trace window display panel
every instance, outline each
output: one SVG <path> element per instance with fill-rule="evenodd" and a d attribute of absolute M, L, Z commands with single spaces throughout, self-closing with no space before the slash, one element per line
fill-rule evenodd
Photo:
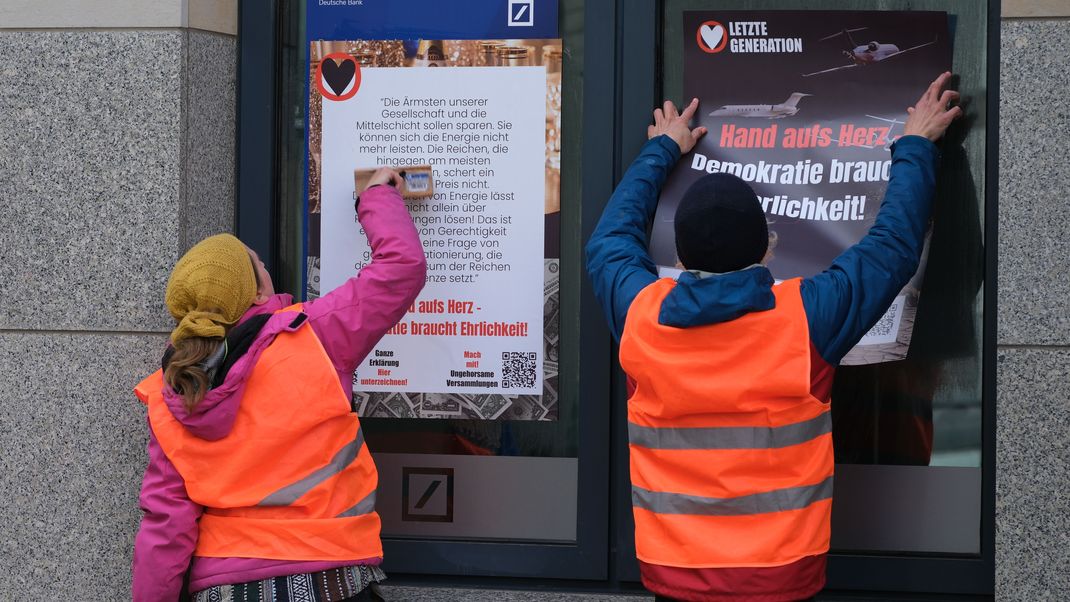
<path fill-rule="evenodd" d="M 946 21 L 930 12 L 875 13 L 867 2 L 820 2 L 806 7 L 817 19 L 800 10 L 791 20 L 770 11 L 797 6 L 765 1 L 712 2 L 669 0 L 663 3 L 660 65 L 663 97 L 677 101 L 700 98 L 699 115 L 710 131 L 702 149 L 681 159 L 681 171 L 704 159 L 703 173 L 746 168 L 748 161 L 809 166 L 808 178 L 820 163 L 826 186 L 845 162 L 863 163 L 854 193 L 836 196 L 836 190 L 800 190 L 802 182 L 771 177 L 756 185 L 778 241 L 770 267 L 777 279 L 812 275 L 821 269 L 816 263 L 805 265 L 806 255 L 831 250 L 825 264 L 860 237 L 876 215 L 876 208 L 843 202 L 864 197 L 876 206 L 887 181 L 875 166 L 867 177 L 865 164 L 884 165 L 909 105 L 925 88 L 912 80 L 928 82 L 942 70 L 939 48 L 948 53 L 967 107 L 967 117 L 954 124 L 943 142 L 927 256 L 918 274 L 882 321 L 887 340 L 872 332 L 844 359 L 831 386 L 837 470 L 833 534 L 833 550 L 971 554 L 980 552 L 982 333 L 986 69 L 986 6 L 974 3 L 886 2 L 880 8 L 891 11 L 947 11 Z M 858 232 L 836 227 L 833 218 L 822 219 L 820 204 L 838 201 L 841 219 L 856 207 Z M 747 63 L 718 76 L 714 62 L 721 59 Z M 815 211 L 787 211 L 805 194 Z M 846 125 L 876 133 L 874 137 L 844 135 Z M 672 267 L 671 244 L 659 243 L 669 250 L 662 264 Z M 809 146 L 798 143 L 803 132 L 815 138 Z M 792 131 L 797 137 L 788 151 L 784 139 Z M 656 224 L 652 251 L 657 255 L 659 242 Z"/>
<path fill-rule="evenodd" d="M 353 207 L 361 172 L 380 164 L 429 166 L 431 193 L 408 201 L 428 259 L 428 282 L 420 299 L 356 371 L 353 400 L 380 472 L 379 509 L 385 538 L 570 544 L 578 542 L 579 462 L 579 356 L 578 292 L 582 261 L 579 240 L 580 142 L 583 90 L 583 2 L 567 0 L 533 8 L 529 2 L 473 4 L 454 31 L 432 35 L 388 10 L 354 25 L 332 9 L 298 3 L 284 14 L 301 13 L 300 37 L 286 52 L 302 57 L 302 69 L 287 78 L 295 113 L 308 116 L 282 125 L 307 127 L 307 180 L 287 170 L 282 210 L 287 224 L 279 237 L 291 241 L 295 226 L 308 234 L 301 242 L 286 244 L 287 282 L 297 280 L 308 298 L 314 298 L 355 273 L 367 259 L 367 246 L 354 233 Z M 446 30 L 456 14 L 431 20 Z M 434 3 L 416 3 L 431 12 L 445 10 Z M 525 6 L 533 12 L 534 25 L 525 25 Z M 411 25 L 402 32 L 394 31 L 401 20 Z M 474 35 L 480 26 L 495 35 Z"/>

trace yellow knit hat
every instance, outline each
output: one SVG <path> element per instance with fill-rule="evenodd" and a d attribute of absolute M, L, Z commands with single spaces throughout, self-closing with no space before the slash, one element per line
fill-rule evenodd
<path fill-rule="evenodd" d="M 250 256 L 244 244 L 231 234 L 219 234 L 205 239 L 190 249 L 177 263 L 172 272 L 166 288 L 165 303 L 178 324 L 171 334 L 171 341 L 175 344 L 184 339 L 192 337 L 224 337 L 227 327 L 237 322 L 254 301 L 257 293 L 256 277 Z"/>

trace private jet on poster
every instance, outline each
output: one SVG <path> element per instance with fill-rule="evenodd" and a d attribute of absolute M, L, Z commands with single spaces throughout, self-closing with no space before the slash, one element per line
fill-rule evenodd
<path fill-rule="evenodd" d="M 866 114 L 866 117 L 885 122 L 891 124 L 885 128 L 868 128 L 870 136 L 877 135 L 877 142 L 884 141 L 882 147 L 885 151 L 890 150 L 892 145 L 900 136 L 893 133 L 896 125 L 905 125 L 905 122 L 897 120 Z M 843 147 L 859 147 L 872 150 L 879 147 L 877 144 L 870 144 L 862 142 L 846 142 L 842 139 L 836 138 L 825 132 L 821 132 L 818 136 L 818 141 L 821 146 L 828 146 L 832 144 Z"/>
<path fill-rule="evenodd" d="M 843 54 L 853 63 L 802 75 L 808 77 L 877 63 L 892 57 L 935 44 L 936 39 L 926 43 L 902 50 L 894 44 L 884 44 L 874 41 L 860 45 L 856 42 L 851 34 L 868 29 L 869 28 L 846 29 L 818 40 L 825 41 L 841 36 L 845 37 L 849 45 L 849 50 L 842 50 Z"/>
<path fill-rule="evenodd" d="M 750 117 L 774 119 L 779 119 L 795 115 L 800 110 L 797 105 L 800 99 L 812 95 L 804 93 L 794 92 L 783 103 L 771 105 L 725 105 L 710 113 L 709 116 L 720 117 Z"/>
<path fill-rule="evenodd" d="M 884 146 L 884 150 L 890 150 L 892 145 L 900 136 L 892 133 L 897 125 L 905 125 L 905 122 L 894 119 L 890 119 L 867 114 L 866 117 L 892 124 L 889 127 L 889 131 L 886 137 L 888 142 Z"/>

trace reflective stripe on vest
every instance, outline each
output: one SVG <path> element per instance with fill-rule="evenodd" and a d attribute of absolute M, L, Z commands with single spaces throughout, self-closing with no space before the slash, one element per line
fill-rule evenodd
<path fill-rule="evenodd" d="M 136 391 L 149 408 L 150 424 L 165 454 L 182 476 L 190 499 L 204 507 L 195 555 L 209 557 L 239 557 L 301 561 L 351 561 L 382 556 L 379 518 L 374 509 L 378 476 L 356 414 L 351 411 L 349 397 L 341 386 L 334 367 L 315 334 L 296 306 L 278 313 L 272 320 L 287 320 L 287 324 L 264 349 L 248 377 L 231 433 L 216 441 L 203 440 L 189 433 L 172 414 L 163 398 L 163 382 L 160 370 L 138 385 Z"/>
<path fill-rule="evenodd" d="M 803 509 L 817 501 L 832 498 L 833 478 L 831 476 L 820 483 L 813 485 L 779 489 L 761 493 L 727 498 L 713 498 L 674 493 L 650 491 L 633 485 L 632 492 L 633 506 L 661 514 L 679 514 L 725 516 L 747 515 Z"/>
<path fill-rule="evenodd" d="M 286 486 L 271 494 L 259 502 L 257 506 L 287 506 L 291 505 L 318 485 L 329 478 L 339 473 L 351 464 L 356 458 L 364 443 L 362 428 L 358 428 L 356 438 L 337 452 L 327 465 L 296 482 Z"/>
<path fill-rule="evenodd" d="M 651 428 L 629 423 L 628 427 L 630 444 L 655 449 L 760 449 L 785 447 L 795 445 L 809 441 L 832 430 L 831 414 L 826 412 L 816 417 L 802 422 L 776 427 L 769 427 Z"/>
<path fill-rule="evenodd" d="M 833 482 L 833 462 L 830 406 L 810 395 L 810 342 L 797 279 L 774 287 L 776 308 L 763 312 L 753 312 L 731 322 L 688 328 L 669 327 L 657 323 L 662 302 L 677 283 L 663 278 L 639 293 L 629 311 L 620 348 L 621 364 L 636 385 L 628 407 L 633 512 L 635 516 L 637 556 L 646 563 L 682 567 L 759 567 L 784 565 L 827 550 Z"/>

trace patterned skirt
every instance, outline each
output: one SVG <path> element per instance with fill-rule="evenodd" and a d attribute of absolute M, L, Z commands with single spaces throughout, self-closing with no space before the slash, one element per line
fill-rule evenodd
<path fill-rule="evenodd" d="M 193 602 L 339 602 L 355 596 L 369 586 L 385 580 L 387 575 L 377 566 L 367 565 L 360 565 L 322 571 L 315 573 L 284 576 L 246 583 L 215 586 L 193 594 Z"/>

